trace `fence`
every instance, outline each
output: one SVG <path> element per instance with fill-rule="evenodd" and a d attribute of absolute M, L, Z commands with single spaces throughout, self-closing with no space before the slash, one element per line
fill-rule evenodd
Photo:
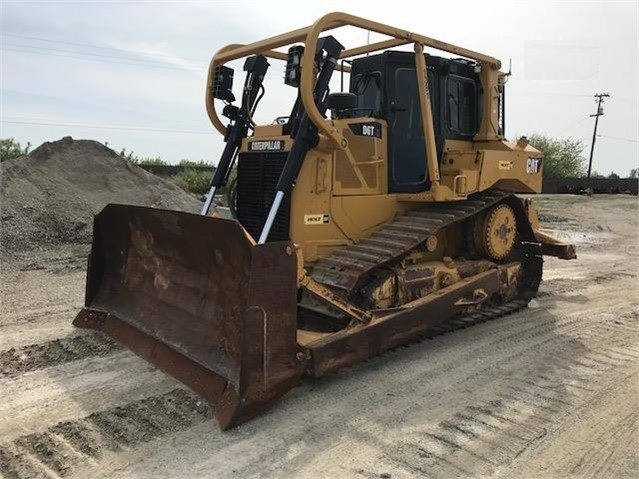
<path fill-rule="evenodd" d="M 633 178 L 621 178 L 617 179 L 609 178 L 544 178 L 542 185 L 542 193 L 577 194 L 583 192 L 588 188 L 592 188 L 593 193 L 626 193 L 636 195 L 638 194 L 639 179 Z"/>
<path fill-rule="evenodd" d="M 588 187 L 592 188 L 594 193 L 623 193 L 637 195 L 638 193 L 639 179 L 627 178 L 614 179 L 610 178 L 543 178 L 542 193 L 557 194 L 578 194 L 584 192 Z M 187 169 L 193 169 L 204 172 L 209 172 L 212 177 L 215 167 L 211 166 L 192 166 L 170 165 L 138 165 L 142 168 L 151 173 L 164 177 L 174 176 Z"/>

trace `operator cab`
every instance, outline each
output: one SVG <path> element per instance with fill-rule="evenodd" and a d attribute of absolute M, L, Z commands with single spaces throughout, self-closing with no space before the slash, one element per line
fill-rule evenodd
<path fill-rule="evenodd" d="M 387 51 L 378 55 L 358 58 L 352 61 L 349 92 L 329 95 L 329 105 L 334 115 L 340 117 L 372 117 L 386 120 L 388 124 L 389 193 L 409 193 L 425 191 L 430 188 L 423 131 L 414 53 L 397 51 Z M 426 61 L 438 161 L 441 161 L 444 139 L 471 141 L 479 128 L 481 116 L 481 100 L 482 90 L 479 77 L 475 70 L 475 63 L 464 59 L 450 59 L 426 55 Z M 339 105 L 339 110 L 331 106 L 333 100 Z"/>

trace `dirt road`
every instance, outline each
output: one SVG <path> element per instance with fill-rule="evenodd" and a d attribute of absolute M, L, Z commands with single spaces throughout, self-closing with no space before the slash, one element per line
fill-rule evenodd
<path fill-rule="evenodd" d="M 200 399 L 137 357 L 96 334 L 72 329 L 71 320 L 83 301 L 85 247 L 67 247 L 2 262 L 0 337 L 0 474 L 7 479 L 38 476 L 143 478 L 168 477 L 314 477 L 393 478 L 426 477 L 639 477 L 639 282 L 639 211 L 637 197 L 619 196 L 576 197 L 548 196 L 537 199 L 545 228 L 578 244 L 578 261 L 547 260 L 540 295 L 525 311 L 402 348 L 325 379 L 303 382 L 267 414 L 223 434 Z"/>

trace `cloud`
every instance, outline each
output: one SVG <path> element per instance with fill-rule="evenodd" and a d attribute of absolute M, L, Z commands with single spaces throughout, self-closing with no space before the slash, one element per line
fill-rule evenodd
<path fill-rule="evenodd" d="M 318 16 L 333 10 L 342 10 L 490 54 L 503 60 L 505 66 L 512 57 L 514 74 L 508 82 L 508 133 L 528 134 L 537 131 L 555 136 L 567 135 L 590 142 L 592 123 L 587 116 L 594 111 L 593 94 L 603 90 L 612 93 L 599 127 L 609 135 L 637 141 L 637 4 L 632 2 L 423 2 L 394 1 L 391 9 L 374 2 L 217 1 L 213 2 L 81 2 L 33 3 L 4 1 L 2 8 L 2 118 L 45 119 L 52 123 L 139 126 L 160 129 L 210 130 L 212 134 L 101 130 L 77 127 L 1 123 L 2 134 L 35 144 L 70 134 L 79 137 L 92 137 L 118 148 L 124 147 L 146 156 L 160 156 L 174 162 L 186 157 L 216 161 L 223 147 L 222 139 L 208 122 L 203 103 L 207 64 L 215 51 L 229 43 L 251 42 L 312 23 Z M 637 165 L 638 143 L 602 137 L 597 143 L 595 170 L 624 173 Z M 276 116 L 288 114 L 295 91 L 283 85 L 283 65 L 273 62 L 266 84 L 268 92 L 256 117 L 261 122 L 271 122 Z M 365 31 L 337 32 L 340 41 L 366 41 Z M 240 61 L 235 82 L 238 87 L 243 81 Z"/>

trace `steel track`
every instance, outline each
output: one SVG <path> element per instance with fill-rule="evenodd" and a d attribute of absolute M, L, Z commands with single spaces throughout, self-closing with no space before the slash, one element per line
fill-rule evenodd
<path fill-rule="evenodd" d="M 536 242 L 521 200 L 511 193 L 495 190 L 491 190 L 474 195 L 465 201 L 442 203 L 430 203 L 418 209 L 399 216 L 392 222 L 359 243 L 339 248 L 329 255 L 319 260 L 313 267 L 310 274 L 315 279 L 347 298 L 352 298 L 365 284 L 375 270 L 389 264 L 400 260 L 416 248 L 422 247 L 429 237 L 454 224 L 472 217 L 499 203 L 508 203 L 514 210 L 517 218 L 518 230 L 517 246 L 522 266 L 522 276 L 518 298 L 500 305 L 490 306 L 465 316 L 453 317 L 440 324 L 420 337 L 424 338 L 433 337 L 501 317 L 526 307 L 531 299 L 535 297 L 541 280 L 543 262 L 540 243 Z"/>

